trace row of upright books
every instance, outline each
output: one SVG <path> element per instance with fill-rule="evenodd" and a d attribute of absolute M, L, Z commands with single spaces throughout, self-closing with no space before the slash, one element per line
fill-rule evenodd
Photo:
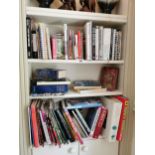
<path fill-rule="evenodd" d="M 63 25 L 63 30 L 57 33 L 51 33 L 48 27 L 49 26 L 44 23 L 38 23 L 34 21 L 35 20 L 27 16 L 26 20 L 27 34 L 27 50 L 28 58 L 45 59 L 63 59 L 67 60 L 71 59 L 80 60 L 120 60 L 121 58 L 121 47 L 122 33 L 120 30 L 113 28 L 109 28 L 101 26 L 95 26 L 91 21 L 86 23 L 83 28 L 83 30 L 78 30 L 73 29 L 66 24 Z"/>
<path fill-rule="evenodd" d="M 106 90 L 111 91 L 117 89 L 118 78 L 119 70 L 117 67 L 103 67 L 101 71 L 101 76 L 99 80 L 76 80 L 72 81 L 67 78 L 67 71 L 63 69 L 51 69 L 53 68 L 35 69 L 37 70 L 33 71 L 31 81 L 31 94 L 43 94 L 47 93 L 54 94 L 64 94 L 68 92 L 70 90 L 80 93 L 96 93 L 105 92 Z"/>
<path fill-rule="evenodd" d="M 70 99 L 62 100 L 58 102 L 54 102 L 53 100 L 33 100 L 28 108 L 28 113 L 30 134 L 31 144 L 35 147 L 43 146 L 46 144 L 58 145 L 59 146 L 63 144 L 68 144 L 72 142 L 77 141 L 81 144 L 85 143 L 84 142 L 84 138 L 91 138 L 98 139 L 100 136 L 109 142 L 122 141 L 122 134 L 123 126 L 126 115 L 126 111 L 128 103 L 128 98 L 121 96 L 115 96 L 117 97 L 106 98 L 108 97 L 100 98 L 92 98 L 74 99 Z"/>

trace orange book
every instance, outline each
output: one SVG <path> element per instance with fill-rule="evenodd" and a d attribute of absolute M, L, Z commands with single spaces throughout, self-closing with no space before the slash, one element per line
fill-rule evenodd
<path fill-rule="evenodd" d="M 31 105 L 31 111 L 32 123 L 32 127 L 34 138 L 34 145 L 35 147 L 39 147 L 39 142 L 38 129 L 37 123 L 36 112 L 36 101 L 33 101 Z"/>
<path fill-rule="evenodd" d="M 118 129 L 116 139 L 119 141 L 123 140 L 122 139 L 123 125 L 124 127 L 126 117 L 126 113 L 128 105 L 128 99 L 126 97 L 122 96 L 116 96 L 116 100 L 117 99 L 122 102 L 122 108 L 120 117 Z"/>

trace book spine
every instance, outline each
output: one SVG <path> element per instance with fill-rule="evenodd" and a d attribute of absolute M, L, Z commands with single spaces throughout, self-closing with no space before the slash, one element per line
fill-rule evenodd
<path fill-rule="evenodd" d="M 34 138 L 34 145 L 35 147 L 39 147 L 39 142 L 38 129 L 37 123 L 36 112 L 36 108 L 34 104 L 35 103 L 32 103 L 31 108 L 32 119 L 32 123 Z"/>
<path fill-rule="evenodd" d="M 73 39 L 72 36 L 73 38 L 72 33 L 73 33 L 71 29 L 69 32 L 69 56 L 68 54 L 69 59 L 73 59 Z"/>
<path fill-rule="evenodd" d="M 93 123 L 91 127 L 90 137 L 91 136 L 93 136 L 95 129 L 96 123 L 97 125 L 97 120 L 98 120 L 101 109 L 102 108 L 98 108 L 94 118 Z"/>
<path fill-rule="evenodd" d="M 65 58 L 67 61 L 68 57 L 68 28 L 67 24 L 64 24 L 64 48 Z"/>
<path fill-rule="evenodd" d="M 118 50 L 117 59 L 120 60 L 121 58 L 121 44 L 122 36 L 122 32 L 120 30 L 118 33 Z"/>
<path fill-rule="evenodd" d="M 48 132 L 47 126 L 45 121 L 43 117 L 44 117 L 45 114 L 43 112 L 39 111 L 40 116 L 42 125 L 44 131 L 45 139 L 46 137 L 46 142 L 49 144 L 51 144 L 51 142 Z"/>
<path fill-rule="evenodd" d="M 38 58 L 38 51 L 37 46 L 38 48 L 37 41 L 37 35 L 36 30 L 32 30 L 32 52 L 33 58 Z"/>
<path fill-rule="evenodd" d="M 57 51 L 57 45 L 56 38 L 54 36 L 50 39 L 52 39 L 52 53 L 53 59 L 57 59 L 57 54 L 56 49 Z"/>
<path fill-rule="evenodd" d="M 75 59 L 78 59 L 78 35 L 76 33 L 74 37 L 75 39 L 74 51 L 74 55 Z"/>
<path fill-rule="evenodd" d="M 115 42 L 115 53 L 114 51 L 115 54 L 114 59 L 117 60 L 117 56 L 118 48 L 118 31 L 116 31 Z"/>
<path fill-rule="evenodd" d="M 26 17 L 26 23 L 27 37 L 27 54 L 28 58 L 32 58 L 32 53 L 31 40 L 31 18 L 30 17 Z"/>
<path fill-rule="evenodd" d="M 73 121 L 68 111 L 68 110 L 65 109 L 64 111 L 68 120 L 68 122 L 69 122 L 71 127 L 74 131 L 76 135 L 76 139 L 81 143 L 79 144 L 83 144 L 83 141 L 80 134 L 77 129 L 76 126 L 75 126 Z"/>
<path fill-rule="evenodd" d="M 99 60 L 99 27 L 96 27 L 95 31 L 96 31 L 95 36 L 96 40 L 95 38 L 95 60 Z"/>
<path fill-rule="evenodd" d="M 96 34 L 96 28 L 94 26 L 92 29 L 92 60 L 95 60 L 96 56 L 95 58 L 95 48 Z"/>
<path fill-rule="evenodd" d="M 28 107 L 28 117 L 29 129 L 30 143 L 31 145 L 35 144 L 33 142 L 33 137 L 32 128 L 31 115 L 30 107 Z"/>
<path fill-rule="evenodd" d="M 77 114 L 77 115 L 86 129 L 88 133 L 90 133 L 90 129 L 87 124 L 83 117 L 78 109 L 75 109 L 75 110 Z"/>
<path fill-rule="evenodd" d="M 110 54 L 110 49 L 111 35 L 111 28 L 104 28 L 104 37 L 103 41 L 104 39 L 103 43 L 104 41 L 103 45 L 104 43 L 103 54 L 103 60 L 109 60 Z"/>
<path fill-rule="evenodd" d="M 57 59 L 64 59 L 63 50 L 63 42 L 62 38 L 56 38 L 56 46 L 57 44 L 56 51 Z"/>
<path fill-rule="evenodd" d="M 125 124 L 126 115 L 127 115 L 128 100 L 127 98 L 120 96 L 115 97 L 120 101 L 122 102 L 122 107 L 119 123 L 119 125 L 116 138 L 118 141 L 121 141 L 122 139 L 123 128 Z"/>
<path fill-rule="evenodd" d="M 115 60 L 115 51 L 116 37 L 116 29 L 113 30 L 113 35 L 112 48 L 112 60 Z"/>
<path fill-rule="evenodd" d="M 78 59 L 81 60 L 82 58 L 82 41 L 81 32 L 79 30 L 77 34 L 78 38 Z"/>
<path fill-rule="evenodd" d="M 47 43 L 48 57 L 50 59 L 52 59 L 51 50 L 50 40 L 50 36 L 48 27 L 46 27 L 46 33 L 47 39 Z"/>
<path fill-rule="evenodd" d="M 99 60 L 103 60 L 103 48 L 104 44 L 103 40 L 104 34 L 104 30 L 103 26 L 100 26 L 99 29 Z"/>
<path fill-rule="evenodd" d="M 97 121 L 95 129 L 93 134 L 93 138 L 98 138 L 98 137 L 100 134 L 101 133 L 103 124 L 106 117 L 107 110 L 103 107 L 101 107 L 101 109 L 98 120 Z"/>

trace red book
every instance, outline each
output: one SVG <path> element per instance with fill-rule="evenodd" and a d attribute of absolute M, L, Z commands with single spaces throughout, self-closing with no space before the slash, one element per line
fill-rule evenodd
<path fill-rule="evenodd" d="M 82 51 L 83 47 L 82 49 L 83 45 L 83 36 L 81 32 L 79 31 L 77 32 L 78 38 L 78 59 L 80 59 L 81 61 L 83 53 Z"/>
<path fill-rule="evenodd" d="M 38 129 L 37 123 L 36 110 L 36 103 L 34 100 L 31 105 L 31 112 L 32 122 L 32 126 L 34 138 L 34 145 L 35 147 L 39 147 L 39 142 Z"/>
<path fill-rule="evenodd" d="M 53 59 L 57 59 L 57 51 L 56 53 L 57 49 L 57 45 L 56 38 L 55 37 L 51 37 L 51 41 L 52 51 L 52 57 Z"/>
<path fill-rule="evenodd" d="M 97 121 L 95 129 L 93 134 L 93 138 L 98 138 L 98 137 L 100 134 L 102 130 L 102 127 L 106 117 L 107 111 L 107 110 L 104 106 L 98 108 L 101 108 L 101 110 Z"/>
<path fill-rule="evenodd" d="M 125 121 L 126 117 L 126 113 L 128 105 L 128 99 L 126 97 L 120 96 L 116 96 L 117 99 L 122 102 L 122 108 L 120 118 L 118 129 L 116 138 L 119 142 L 120 141 L 122 140 L 122 136 L 123 128 Z"/>
<path fill-rule="evenodd" d="M 117 87 L 118 80 L 119 68 L 115 67 L 103 67 L 101 71 L 100 81 L 102 86 L 105 88 L 107 88 L 107 90 L 112 91 L 116 89 Z"/>
<path fill-rule="evenodd" d="M 83 144 L 83 142 L 82 138 L 75 125 L 68 111 L 68 110 L 65 109 L 64 111 L 70 125 L 75 134 L 76 139 L 81 143 L 79 144 Z"/>

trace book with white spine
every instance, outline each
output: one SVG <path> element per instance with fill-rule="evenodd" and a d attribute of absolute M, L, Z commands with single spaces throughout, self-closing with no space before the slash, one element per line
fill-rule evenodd
<path fill-rule="evenodd" d="M 92 22 L 87 22 L 84 27 L 85 31 L 85 45 L 86 47 L 85 46 L 86 52 L 86 60 L 92 60 Z"/>
<path fill-rule="evenodd" d="M 103 26 L 100 26 L 99 29 L 99 60 L 103 60 L 103 45 L 105 44 L 103 44 L 104 30 Z"/>
<path fill-rule="evenodd" d="M 95 30 L 96 34 L 95 32 L 95 39 L 96 37 L 95 42 L 95 60 L 99 60 L 99 27 L 97 25 Z"/>
<path fill-rule="evenodd" d="M 66 24 L 64 24 L 64 48 L 65 58 L 67 61 L 68 57 L 68 48 L 69 50 L 68 46 L 68 42 L 69 38 L 68 33 L 68 25 Z"/>
<path fill-rule="evenodd" d="M 103 131 L 103 136 L 105 139 L 106 140 L 109 142 L 115 142 L 116 140 L 117 133 L 119 124 L 120 116 L 121 115 L 122 103 L 119 101 L 113 98 L 109 98 L 105 97 L 104 99 L 103 97 L 103 103 L 106 108 L 107 108 L 108 112 L 106 123 L 106 127 Z"/>
<path fill-rule="evenodd" d="M 103 43 L 103 60 L 109 60 L 110 58 L 110 51 L 111 47 L 110 49 L 111 43 L 111 28 L 104 28 L 104 32 Z"/>
<path fill-rule="evenodd" d="M 50 36 L 48 27 L 46 27 L 46 31 L 47 43 L 48 57 L 50 59 L 52 59 L 51 50 L 50 40 Z"/>

